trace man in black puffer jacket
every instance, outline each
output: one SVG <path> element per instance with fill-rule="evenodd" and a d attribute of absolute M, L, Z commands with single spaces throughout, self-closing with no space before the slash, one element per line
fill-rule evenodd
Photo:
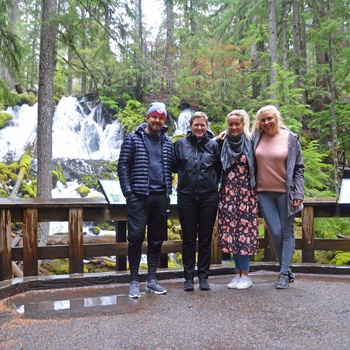
<path fill-rule="evenodd" d="M 165 134 L 168 128 L 165 124 L 167 115 L 165 105 L 159 102 L 155 102 L 150 105 L 147 115 L 147 123 L 138 126 L 136 130 L 127 135 L 121 148 L 118 165 L 118 172 L 121 188 L 127 204 L 128 238 L 128 256 L 130 271 L 130 284 L 129 297 L 136 298 L 141 297 L 139 283 L 139 268 L 141 257 L 141 249 L 145 236 L 146 225 L 148 228 L 147 232 L 148 246 L 147 251 L 148 277 L 145 290 L 157 294 L 166 294 L 167 292 L 164 287 L 160 286 L 156 278 L 157 266 L 165 236 L 165 229 L 167 223 L 170 200 L 170 195 L 172 191 L 172 174 L 171 170 L 174 159 L 174 150 L 172 142 Z"/>

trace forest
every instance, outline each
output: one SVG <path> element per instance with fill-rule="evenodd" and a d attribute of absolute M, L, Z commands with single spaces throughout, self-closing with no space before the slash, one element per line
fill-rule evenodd
<path fill-rule="evenodd" d="M 38 162 L 44 164 L 51 158 L 44 145 L 51 141 L 39 136 L 50 129 L 50 120 L 54 106 L 63 96 L 87 97 L 103 104 L 113 117 L 120 120 L 126 133 L 143 121 L 149 103 L 157 100 L 165 103 L 171 119 L 175 120 L 183 109 L 203 110 L 209 116 L 211 128 L 216 134 L 225 129 L 225 116 L 234 109 L 245 109 L 253 121 L 257 110 L 263 105 L 274 104 L 279 108 L 287 127 L 300 135 L 305 165 L 305 197 L 334 197 L 339 195 L 343 171 L 348 165 L 350 146 L 349 122 L 350 118 L 350 28 L 349 24 L 350 0 L 161 0 L 161 10 L 153 14 L 161 23 L 158 29 L 145 24 L 143 13 L 145 5 L 142 0 L 23 0 L 1 0 L 0 5 L 0 111 L 11 105 L 38 102 Z M 330 224 L 337 231 L 347 232 L 348 220 L 342 219 Z M 6 113 L 0 113 L 0 128 L 7 122 Z M 38 192 L 40 192 L 40 176 L 39 172 L 38 177 Z M 2 176 L 1 183 L 6 184 L 7 179 Z M 42 148 L 44 159 L 39 159 Z"/>

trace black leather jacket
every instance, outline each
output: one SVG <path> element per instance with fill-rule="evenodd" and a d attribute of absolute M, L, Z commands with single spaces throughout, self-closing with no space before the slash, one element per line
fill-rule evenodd
<path fill-rule="evenodd" d="M 118 163 L 118 174 L 122 191 L 124 196 L 127 197 L 132 193 L 142 195 L 149 195 L 149 160 L 147 147 L 145 143 L 145 130 L 147 126 L 147 122 L 143 124 L 138 126 L 135 131 L 133 131 L 126 136 L 122 145 Z M 166 190 L 167 195 L 170 195 L 172 191 L 172 173 L 171 169 L 174 161 L 174 150 L 172 141 L 165 134 L 168 128 L 167 126 L 164 126 L 161 132 L 164 174 Z"/>
<path fill-rule="evenodd" d="M 207 130 L 205 136 L 198 140 L 193 136 L 190 130 L 185 137 L 180 139 L 174 144 L 176 160 L 176 165 L 173 170 L 178 173 L 178 183 L 177 192 L 183 194 L 192 194 L 199 193 L 201 194 L 209 192 L 218 191 L 218 186 L 221 168 L 219 144 L 213 139 L 214 136 L 212 132 Z"/>

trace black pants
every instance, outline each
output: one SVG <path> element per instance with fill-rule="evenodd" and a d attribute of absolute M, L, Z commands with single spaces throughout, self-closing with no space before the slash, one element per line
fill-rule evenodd
<path fill-rule="evenodd" d="M 198 236 L 198 261 L 197 266 L 199 279 L 208 278 L 210 266 L 212 234 L 217 212 L 218 202 L 218 193 L 216 192 L 197 195 L 188 195 L 178 194 L 178 205 L 179 215 L 182 231 L 183 247 L 182 252 L 182 256 L 184 268 L 184 275 L 185 279 L 194 279 L 196 246 L 196 240 Z"/>
<path fill-rule="evenodd" d="M 139 268 L 142 250 L 142 244 L 144 240 L 147 226 L 147 235 L 148 247 L 147 252 L 148 274 L 148 279 L 156 278 L 156 272 L 163 242 L 166 238 L 167 218 L 168 220 L 170 199 L 164 194 L 151 194 L 147 196 L 140 196 L 133 194 L 127 199 L 128 243 L 128 256 L 130 271 L 130 276 L 131 280 L 139 280 Z"/>

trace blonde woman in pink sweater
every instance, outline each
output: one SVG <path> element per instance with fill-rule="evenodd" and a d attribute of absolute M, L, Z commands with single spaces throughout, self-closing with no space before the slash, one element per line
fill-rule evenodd
<path fill-rule="evenodd" d="M 304 187 L 304 167 L 300 143 L 297 135 L 285 127 L 278 109 L 271 104 L 262 108 L 257 112 L 252 134 L 253 146 L 256 162 L 256 177 L 259 207 L 271 234 L 273 246 L 280 266 L 280 272 L 276 286 L 277 290 L 289 287 L 289 283 L 294 281 L 294 276 L 290 267 L 295 249 L 294 226 L 295 214 L 303 209 Z"/>

